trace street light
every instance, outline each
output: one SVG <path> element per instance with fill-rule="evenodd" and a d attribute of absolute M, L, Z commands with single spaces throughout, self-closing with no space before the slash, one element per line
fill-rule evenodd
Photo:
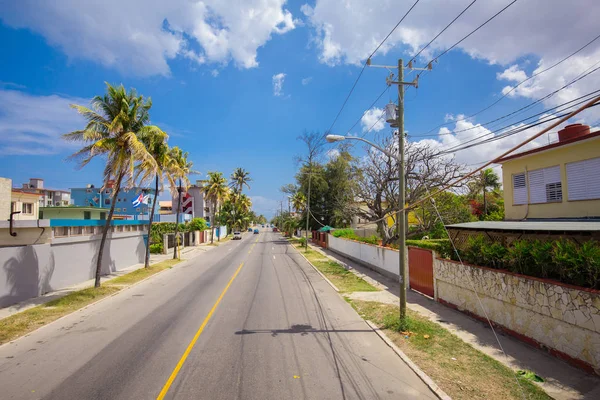
<path fill-rule="evenodd" d="M 400 307 L 400 320 L 403 321 L 406 315 L 406 288 L 405 247 L 406 243 L 404 221 L 404 202 L 405 204 L 403 185 L 404 178 L 403 146 L 403 135 L 399 137 L 400 144 L 398 148 L 398 155 L 395 155 L 389 151 L 361 137 L 334 135 L 331 134 L 326 136 L 326 140 L 330 143 L 347 140 L 357 140 L 365 143 L 377 149 L 389 157 L 397 161 L 399 166 L 398 170 L 399 176 L 399 200 L 398 204 L 400 209 L 396 218 L 397 229 L 399 238 L 399 277 L 400 291 L 399 295 Z M 386 110 L 388 113 L 388 117 L 391 121 L 397 115 L 390 115 L 392 110 Z"/>

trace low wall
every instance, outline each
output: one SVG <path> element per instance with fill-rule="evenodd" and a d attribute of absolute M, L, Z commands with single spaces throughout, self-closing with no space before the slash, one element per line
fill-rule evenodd
<path fill-rule="evenodd" d="M 398 251 L 393 249 L 381 247 L 343 238 L 337 238 L 332 235 L 328 235 L 328 248 L 337 253 L 360 263 L 384 275 L 393 279 L 398 279 L 399 263 L 399 258 Z"/>
<path fill-rule="evenodd" d="M 475 293 L 476 291 L 489 318 L 503 329 L 525 341 L 538 347 L 547 348 L 551 353 L 591 372 L 600 373 L 600 292 L 544 280 L 476 266 L 466 265 L 443 259 L 435 259 L 434 264 L 434 282 L 436 298 L 440 302 L 457 308 L 479 317 L 485 317 Z"/>
<path fill-rule="evenodd" d="M 81 233 L 74 234 L 76 229 L 80 232 L 79 227 L 69 227 L 64 236 L 52 238 L 49 243 L 18 246 L 0 247 L 0 307 L 5 307 L 21 301 L 83 282 L 95 277 L 95 264 L 101 237 L 99 233 L 87 235 Z M 143 263 L 145 252 L 145 243 L 147 232 L 139 226 L 122 227 L 123 231 L 119 231 L 109 232 L 103 253 L 102 272 L 104 274 L 121 270 L 136 264 Z"/>

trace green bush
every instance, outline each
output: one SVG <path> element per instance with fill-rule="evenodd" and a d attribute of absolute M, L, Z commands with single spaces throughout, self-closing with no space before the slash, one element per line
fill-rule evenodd
<path fill-rule="evenodd" d="M 600 288 L 600 245 L 594 241 L 587 241 L 580 245 L 569 239 L 563 239 L 545 242 L 537 240 L 533 241 L 517 240 L 507 247 L 500 243 L 488 241 L 483 235 L 468 238 L 466 248 L 459 253 L 464 261 L 477 265 L 500 269 L 505 268 L 513 272 L 530 276 L 554 279 L 565 283 L 583 287 Z"/>
<path fill-rule="evenodd" d="M 412 246 L 432 250 L 436 252 L 443 257 L 450 257 L 452 246 L 449 239 L 426 239 L 424 240 L 407 240 L 406 242 L 407 246 Z M 395 246 L 396 249 L 399 246 Z"/>
<path fill-rule="evenodd" d="M 150 253 L 155 254 L 162 254 L 163 252 L 163 243 L 156 243 L 150 245 Z"/>
<path fill-rule="evenodd" d="M 299 242 L 302 247 L 306 247 L 306 244 L 307 242 L 305 237 L 301 237 L 299 240 Z"/>
<path fill-rule="evenodd" d="M 188 226 L 190 231 L 202 231 L 207 230 L 208 226 L 206 222 L 203 218 L 193 218 L 191 222 L 190 222 Z"/>
<path fill-rule="evenodd" d="M 349 228 L 345 228 L 347 229 L 337 229 L 332 231 L 332 235 L 335 237 L 349 238 L 353 238 L 356 236 L 354 230 Z"/>

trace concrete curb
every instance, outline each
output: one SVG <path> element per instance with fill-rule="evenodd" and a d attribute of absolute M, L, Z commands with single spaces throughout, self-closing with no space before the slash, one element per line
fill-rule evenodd
<path fill-rule="evenodd" d="M 167 268 L 130 285 L 122 287 L 116 292 L 76 310 L 73 311 L 57 319 L 35 329 L 25 334 L 5 343 L 0 346 L 0 348 L 16 342 L 23 338 L 24 338 L 61 320 L 74 314 L 75 313 L 80 312 L 89 308 L 103 301 L 111 298 L 125 291 L 126 290 L 134 287 L 173 268 L 179 266 L 186 263 L 202 253 L 188 259 L 182 260 L 177 264 L 171 268 Z M 162 260 L 157 262 L 161 262 L 166 260 Z M 27 311 L 26 309 L 21 312 Z M 106 282 L 104 283 L 110 282 L 110 280 Z M 84 288 L 83 290 L 89 288 Z M 41 305 L 45 303 L 39 304 Z M 16 315 L 16 313 L 12 315 Z"/>
<path fill-rule="evenodd" d="M 404 353 L 395 345 L 389 337 L 378 328 L 375 324 L 368 320 L 364 320 L 378 336 L 407 364 L 419 377 L 434 393 L 439 399 L 444 400 L 451 400 L 451 397 L 448 395 L 426 374 Z"/>
<path fill-rule="evenodd" d="M 322 272 L 318 270 L 318 268 L 313 265 L 302 253 L 302 252 L 292 245 L 291 247 L 306 260 L 309 265 L 313 267 L 313 268 L 335 291 L 339 293 L 340 291 Z"/>

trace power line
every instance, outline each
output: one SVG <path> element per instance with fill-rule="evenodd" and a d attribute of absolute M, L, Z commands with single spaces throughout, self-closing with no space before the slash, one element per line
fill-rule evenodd
<path fill-rule="evenodd" d="M 428 43 L 418 51 L 416 55 L 406 64 L 406 68 L 411 62 L 415 61 L 418 56 L 426 49 L 444 32 L 459 18 L 478 0 L 473 0 L 466 8 L 462 10 L 460 14 L 459 14 L 443 29 Z"/>
<path fill-rule="evenodd" d="M 598 61 L 575 78 L 566 84 L 543 97 L 507 114 L 487 122 L 475 125 L 471 127 L 455 131 L 430 135 L 420 135 L 418 137 L 447 135 L 451 135 L 468 131 L 475 129 L 484 125 L 490 124 L 520 113 L 521 113 L 527 109 L 546 100 L 575 83 L 581 80 L 600 69 L 600 67 L 596 67 L 600 62 Z M 559 107 L 567 103 L 565 103 L 555 107 Z"/>
<path fill-rule="evenodd" d="M 577 50 L 565 57 L 559 61 L 543 70 L 538 72 L 523 80 L 518 83 L 507 92 L 495 101 L 486 107 L 480 110 L 475 113 L 468 116 L 463 117 L 454 121 L 441 124 L 433 128 L 426 132 L 424 136 L 444 126 L 473 117 L 485 111 L 486 111 L 494 106 L 520 86 L 531 79 L 544 73 L 554 68 L 577 54 L 582 51 L 590 45 L 600 38 L 600 34 L 594 38 L 581 47 Z"/>
<path fill-rule="evenodd" d="M 366 114 L 381 98 L 385 93 L 389 90 L 390 86 L 386 86 L 386 87 L 381 93 L 371 104 L 361 116 L 346 132 L 349 133 L 362 119 Z"/>
<path fill-rule="evenodd" d="M 365 61 L 359 74 L 353 84 L 341 107 L 333 121 L 327 132 L 331 132 L 334 126 L 346 105 L 354 90 L 365 69 L 367 65 L 367 61 Z M 404 20 L 413 9 L 419 2 L 421 0 L 416 0 L 415 2 L 408 10 L 393 28 L 369 56 L 367 60 L 369 60 L 381 47 L 393 33 Z"/>
<path fill-rule="evenodd" d="M 436 62 L 443 56 L 453 49 L 476 32 L 495 18 L 515 3 L 518 0 L 514 0 L 511 2 L 495 14 L 489 18 L 484 22 L 461 39 L 448 48 L 428 62 L 427 64 L 432 64 L 430 63 Z M 416 77 L 417 80 L 421 75 L 423 71 L 421 71 Z"/>

